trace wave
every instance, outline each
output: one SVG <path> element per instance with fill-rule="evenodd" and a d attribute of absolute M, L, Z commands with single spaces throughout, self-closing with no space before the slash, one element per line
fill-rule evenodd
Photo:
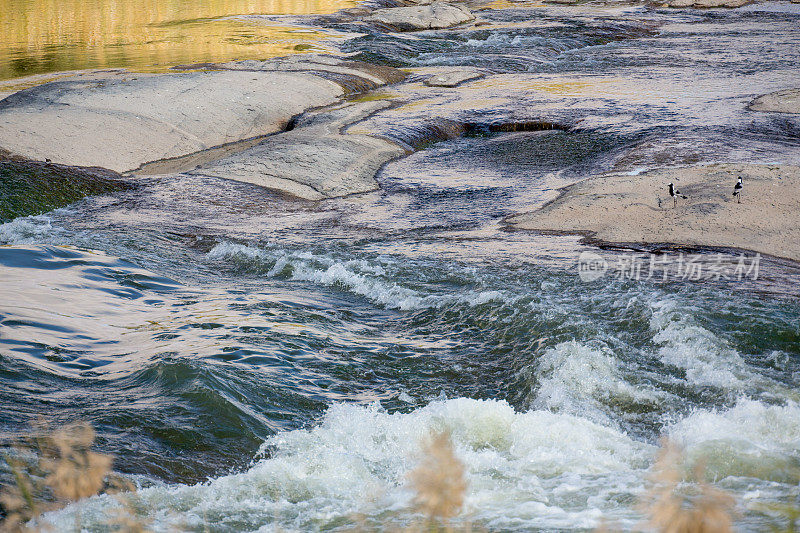
<path fill-rule="evenodd" d="M 727 410 L 716 410 L 700 409 L 693 411 L 689 416 L 667 428 L 666 435 L 687 450 L 687 458 L 691 464 L 703 464 L 712 478 L 720 479 L 730 476 L 741 476 L 797 485 L 800 480 L 800 470 L 796 467 L 800 462 L 800 404 L 790 401 L 783 405 L 771 405 L 741 397 L 733 407 Z"/>
<path fill-rule="evenodd" d="M 525 35 L 502 33 L 491 33 L 485 39 L 475 38 L 468 39 L 463 45 L 474 48 L 486 47 L 493 48 L 503 48 L 507 47 L 522 48 L 528 54 L 533 55 L 554 56 L 567 51 L 587 46 L 588 42 L 570 38 L 555 39 L 538 35 Z"/>
<path fill-rule="evenodd" d="M 409 413 L 388 413 L 376 403 L 367 407 L 341 403 L 330 408 L 319 425 L 311 429 L 282 432 L 266 440 L 251 467 L 244 472 L 220 477 L 195 485 L 156 485 L 136 492 L 134 504 L 150 521 L 156 532 L 180 528 L 200 529 L 210 522 L 224 530 L 263 531 L 266 526 L 287 530 L 303 530 L 356 525 L 357 519 L 406 524 L 415 519 L 408 510 L 413 497 L 405 478 L 420 456 L 420 443 L 433 432 L 449 431 L 458 458 L 464 463 L 468 486 L 462 518 L 491 529 L 592 528 L 609 519 L 622 528 L 631 528 L 641 520 L 633 504 L 644 489 L 657 448 L 632 438 L 625 433 L 579 417 L 542 410 L 519 412 L 503 401 L 460 398 L 436 401 Z M 742 398 L 733 409 L 721 412 L 700 410 L 664 429 L 667 436 L 683 446 L 690 461 L 704 461 L 711 476 L 728 479 L 726 488 L 758 500 L 758 487 L 768 492 L 776 483 L 797 484 L 797 473 L 789 467 L 797 463 L 800 438 L 800 407 L 792 402 L 778 407 Z M 112 516 L 120 504 L 115 498 L 100 496 L 74 504 L 65 510 L 46 515 L 44 521 L 61 531 L 71 531 L 77 523 L 88 529 Z"/>
<path fill-rule="evenodd" d="M 476 291 L 472 290 L 461 291 L 457 294 L 429 294 L 388 279 L 394 273 L 386 271 L 394 263 L 386 259 L 383 263 L 361 259 L 341 259 L 330 255 L 313 253 L 305 251 L 289 251 L 278 248 L 250 246 L 236 243 L 221 242 L 206 254 L 210 259 L 226 259 L 241 267 L 257 270 L 269 277 L 280 277 L 296 281 L 306 281 L 329 287 L 335 287 L 366 298 L 374 303 L 390 309 L 409 310 L 429 309 L 456 304 L 476 306 L 495 300 L 503 301 L 509 297 L 497 290 Z"/>
<path fill-rule="evenodd" d="M 52 236 L 59 231 L 52 226 L 52 219 L 44 215 L 20 217 L 6 223 L 0 224 L 0 244 L 7 245 L 20 245 L 38 243 L 47 238 Z"/>
<path fill-rule="evenodd" d="M 660 346 L 657 353 L 663 363 L 685 370 L 685 380 L 694 385 L 713 386 L 729 390 L 742 390 L 754 376 L 739 353 L 728 345 L 724 339 L 696 323 L 692 313 L 698 309 L 687 308 L 675 299 L 666 298 L 651 302 L 652 315 L 650 321 L 650 329 L 654 332 L 653 343 Z"/>
<path fill-rule="evenodd" d="M 608 426 L 616 426 L 614 410 L 618 411 L 621 405 L 639 405 L 639 411 L 643 408 L 651 410 L 670 395 L 647 386 L 637 386 L 624 378 L 620 366 L 620 361 L 607 346 L 594 347 L 574 341 L 561 343 L 545 351 L 536 362 L 535 376 L 539 384 L 531 404 L 534 407 L 578 415 Z"/>
<path fill-rule="evenodd" d="M 312 429 L 284 432 L 265 440 L 259 459 L 246 472 L 220 477 L 203 484 L 152 487 L 141 490 L 136 497 L 136 508 L 145 509 L 157 532 L 176 527 L 201 528 L 204 523 L 215 523 L 227 530 L 255 531 L 267 524 L 290 530 L 318 529 L 351 523 L 356 513 L 404 521 L 414 520 L 407 512 L 412 496 L 404 477 L 413 468 L 420 453 L 420 442 L 433 431 L 450 431 L 458 457 L 465 465 L 469 484 L 464 515 L 491 528 L 570 527 L 594 528 L 601 516 L 611 516 L 632 524 L 636 514 L 619 501 L 634 497 L 654 447 L 635 441 L 622 433 L 578 417 L 544 411 L 517 412 L 504 401 L 461 399 L 436 401 L 408 414 L 389 414 L 378 406 L 335 405 L 328 410 L 320 425 Z M 45 517 L 58 531 L 74 529 L 77 514 L 84 523 L 100 521 L 119 505 L 112 497 L 97 497 Z"/>

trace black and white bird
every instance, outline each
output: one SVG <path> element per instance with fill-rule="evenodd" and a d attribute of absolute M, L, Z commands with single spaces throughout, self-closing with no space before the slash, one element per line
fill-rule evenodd
<path fill-rule="evenodd" d="M 740 175 L 737 182 L 734 187 L 733 196 L 737 198 L 737 203 L 740 203 L 741 194 L 743 187 L 742 177 Z"/>
<path fill-rule="evenodd" d="M 676 189 L 675 188 L 673 183 L 669 183 L 669 193 L 670 195 L 673 199 L 673 208 L 677 207 L 677 200 L 679 196 L 684 199 L 687 199 L 687 196 L 681 194 L 681 192 Z"/>

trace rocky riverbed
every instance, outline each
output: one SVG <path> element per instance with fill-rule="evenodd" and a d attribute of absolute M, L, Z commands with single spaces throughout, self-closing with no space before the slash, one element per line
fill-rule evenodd
<path fill-rule="evenodd" d="M 631 129 L 628 121 L 648 105 L 674 102 L 688 124 L 697 118 L 713 127 L 709 116 L 696 118 L 702 100 L 724 120 L 742 110 L 731 98 L 753 98 L 752 87 L 777 88 L 790 84 L 795 71 L 748 72 L 748 84 L 730 85 L 726 75 L 713 75 L 692 95 L 669 79 L 675 75 L 666 64 L 657 76 L 641 79 L 634 69 L 626 78 L 588 76 L 564 78 L 546 71 L 535 76 L 525 72 L 504 73 L 502 66 L 477 71 L 470 60 L 462 68 L 415 66 L 420 52 L 410 51 L 404 71 L 390 67 L 399 60 L 359 62 L 344 56 L 298 56 L 283 59 L 184 66 L 202 71 L 157 75 L 89 72 L 25 89 L 6 97 L 0 105 L 0 148 L 16 156 L 68 165 L 100 167 L 119 172 L 131 172 L 149 164 L 149 171 L 182 170 L 250 182 L 311 200 L 373 190 L 378 186 L 373 178 L 383 163 L 414 150 L 417 144 L 504 126 L 507 131 L 532 127 L 570 129 L 609 129 L 618 121 L 620 133 Z M 478 49 L 506 39 L 526 39 L 525 34 L 563 26 L 558 17 L 585 17 L 594 10 L 601 21 L 623 14 L 618 23 L 626 27 L 612 39 L 652 36 L 663 23 L 633 9 L 603 6 L 552 9 L 550 18 L 537 22 L 476 19 L 466 4 L 436 2 L 406 7 L 353 8 L 322 17 L 299 17 L 296 21 L 354 31 L 353 25 L 375 36 L 397 29 L 421 35 L 407 39 L 386 33 L 388 51 L 395 40 L 434 42 L 466 38 L 466 48 Z M 786 113 L 796 101 L 791 88 L 753 100 L 748 109 Z M 392 97 L 377 94 L 376 105 L 339 104 L 345 99 L 392 84 Z M 600 102 L 627 109 L 614 113 L 594 113 L 591 107 Z M 313 174 L 326 165 L 332 166 L 330 182 Z M 422 30 L 459 27 L 439 36 Z M 661 31 L 663 37 L 680 28 L 673 23 Z M 301 114 L 307 124 L 291 132 Z M 336 103 L 338 110 L 309 112 Z M 351 47 L 365 38 L 354 34 Z M 472 5 L 476 13 L 487 12 L 485 7 Z M 491 35 L 485 42 L 471 35 Z M 646 104 L 647 94 L 659 95 Z M 419 83 L 440 89 L 425 90 Z M 631 84 L 642 90 L 634 95 Z"/>

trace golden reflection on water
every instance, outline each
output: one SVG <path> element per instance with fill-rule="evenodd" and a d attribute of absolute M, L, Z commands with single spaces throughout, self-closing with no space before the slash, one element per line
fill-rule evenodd
<path fill-rule="evenodd" d="M 487 4 L 483 4 L 482 7 L 486 9 L 507 9 L 511 8 L 515 9 L 524 8 L 534 8 L 547 7 L 547 4 L 539 0 L 526 0 L 522 1 L 518 0 L 493 0 Z"/>
<path fill-rule="evenodd" d="M 223 18 L 239 15 L 264 14 L 303 14 L 328 13 L 355 5 L 356 0 L 0 0 L 0 80 L 49 72 L 95 68 L 123 67 L 135 70 L 156 71 L 184 63 L 241 59 L 260 59 L 312 49 L 325 34 L 296 28 L 266 24 L 253 20 Z"/>

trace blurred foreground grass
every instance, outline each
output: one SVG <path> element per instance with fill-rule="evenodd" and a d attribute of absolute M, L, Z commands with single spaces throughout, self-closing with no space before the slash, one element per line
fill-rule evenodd
<path fill-rule="evenodd" d="M 120 503 L 119 512 L 108 518 L 107 531 L 138 533 L 149 531 L 150 524 L 143 511 L 138 513 L 133 504 L 136 487 L 112 470 L 113 457 L 93 450 L 96 434 L 88 423 L 75 423 L 54 430 L 40 422 L 33 426 L 28 437 L 14 444 L 3 455 L 15 481 L 0 490 L 0 532 L 36 532 L 53 530 L 37 520 L 43 513 L 59 509 L 79 500 L 102 494 L 113 495 Z M 636 530 L 666 533 L 724 533 L 733 531 L 735 499 L 704 481 L 702 466 L 695 468 L 691 476 L 685 472 L 681 449 L 665 440 L 653 466 L 637 507 L 645 518 Z M 458 518 L 462 510 L 468 485 L 464 464 L 459 460 L 449 434 L 445 432 L 431 435 L 420 444 L 421 453 L 417 466 L 407 474 L 408 483 L 414 493 L 413 506 L 420 519 L 403 529 L 388 525 L 377 529 L 410 532 L 446 532 L 484 530 Z M 800 506 L 776 505 L 762 510 L 775 521 L 774 532 L 796 532 L 800 523 Z M 80 513 L 76 513 L 75 531 L 82 531 Z M 614 525 L 604 524 L 597 531 L 615 531 Z M 369 528 L 356 525 L 352 531 L 363 531 Z"/>

